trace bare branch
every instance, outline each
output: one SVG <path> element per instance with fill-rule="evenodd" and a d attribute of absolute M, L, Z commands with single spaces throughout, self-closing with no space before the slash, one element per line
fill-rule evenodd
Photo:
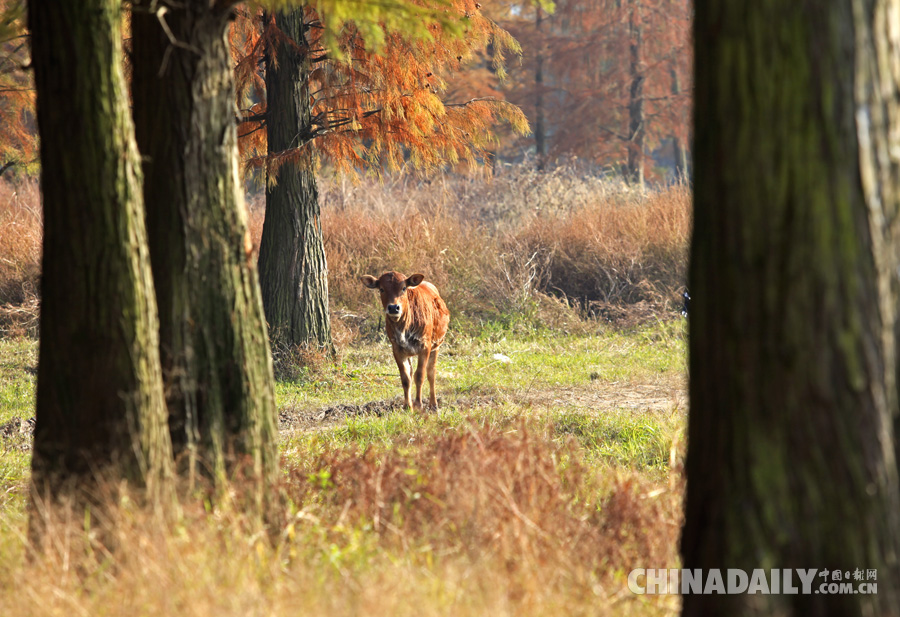
<path fill-rule="evenodd" d="M 458 103 L 445 103 L 444 106 L 445 108 L 458 107 L 465 107 L 473 103 L 478 102 L 486 101 L 495 102 L 500 102 L 494 97 L 491 96 L 487 97 L 479 97 L 473 98 L 467 101 Z"/>
<path fill-rule="evenodd" d="M 237 118 L 237 123 L 240 124 L 252 122 L 257 122 L 266 120 L 268 114 L 264 113 L 260 113 L 249 116 L 242 116 Z"/>
<path fill-rule="evenodd" d="M 163 76 L 173 47 L 185 49 L 197 55 L 202 57 L 203 54 L 201 50 L 193 46 L 178 40 L 174 35 L 165 19 L 165 15 L 168 11 L 168 7 L 161 6 L 156 10 L 155 15 L 160 25 L 170 42 L 170 47 L 167 47 L 158 73 L 159 78 Z"/>
<path fill-rule="evenodd" d="M 622 141 L 626 142 L 630 142 L 631 138 L 622 135 L 617 132 L 602 125 L 598 125 L 598 128 L 602 131 L 608 133 L 614 137 L 615 137 Z"/>
<path fill-rule="evenodd" d="M 260 125 L 251 130 L 246 133 L 240 134 L 239 136 L 240 138 L 244 138 L 256 132 L 266 128 L 267 124 L 263 121 Z"/>
<path fill-rule="evenodd" d="M 15 54 L 16 54 L 26 45 L 25 41 L 16 47 L 7 54 L 0 63 L 0 71 L 2 71 L 3 67 L 14 58 Z M 15 71 L 15 68 L 11 69 Z"/>

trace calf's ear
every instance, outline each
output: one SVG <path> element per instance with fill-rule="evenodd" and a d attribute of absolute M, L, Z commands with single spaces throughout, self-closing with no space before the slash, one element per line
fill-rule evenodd
<path fill-rule="evenodd" d="M 417 273 L 412 275 L 405 280 L 405 286 L 409 288 L 410 287 L 415 287 L 422 283 L 425 278 L 424 274 Z"/>
<path fill-rule="evenodd" d="M 377 289 L 379 285 L 378 279 L 369 275 L 365 275 L 361 277 L 360 276 L 360 280 L 365 287 L 372 289 Z"/>

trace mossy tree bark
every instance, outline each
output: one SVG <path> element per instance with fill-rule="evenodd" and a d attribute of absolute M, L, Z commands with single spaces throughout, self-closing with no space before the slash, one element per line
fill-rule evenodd
<path fill-rule="evenodd" d="M 32 477 L 37 499 L 56 497 L 74 487 L 88 494 L 94 482 L 123 476 L 156 492 L 170 469 L 171 450 L 168 438 L 159 359 L 155 301 L 146 242 L 140 170 L 122 65 L 120 0 L 32 0 L 28 12 L 37 102 L 37 118 L 41 141 L 41 184 L 44 219 L 40 348 Z"/>
<path fill-rule="evenodd" d="M 218 481 L 236 462 L 262 480 L 270 480 L 276 467 L 276 428 L 272 366 L 238 171 L 233 77 L 227 37 L 232 3 L 185 0 L 177 2 L 149 2 L 136 5 L 133 18 L 133 96 L 137 140 L 143 156 L 149 244 L 160 315 L 161 354 L 174 452 L 192 470 L 197 462 Z"/>
<path fill-rule="evenodd" d="M 297 161 L 288 162 L 269 172 L 275 176 L 268 179 L 266 193 L 266 211 L 258 260 L 265 313 L 273 343 L 283 345 L 312 344 L 331 348 L 331 334 L 328 304 L 327 266 L 325 255 L 317 187 L 312 155 L 307 152 Z M 302 9 L 276 13 L 275 24 L 295 45 L 280 41 L 274 55 L 267 52 L 266 82 L 267 92 L 266 124 L 270 165 L 274 156 L 299 146 L 311 132 L 309 80 L 310 62 Z"/>
<path fill-rule="evenodd" d="M 898 0 L 847 0 L 828 2 L 697 0 L 695 7 L 696 76 L 694 165 L 695 217 L 691 262 L 690 387 L 686 514 L 681 546 L 685 568 L 813 568 L 833 570 L 878 569 L 878 595 L 689 595 L 684 598 L 683 615 L 898 615 L 898 483 L 893 423 L 898 405 L 896 381 L 898 159 L 890 153 L 898 144 L 898 40 L 889 38 L 888 15 L 900 12 Z"/>

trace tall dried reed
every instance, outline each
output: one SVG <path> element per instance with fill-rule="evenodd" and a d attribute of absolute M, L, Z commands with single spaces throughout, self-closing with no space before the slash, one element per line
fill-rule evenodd
<path fill-rule="evenodd" d="M 401 173 L 379 180 L 321 180 L 320 188 L 332 310 L 357 324 L 377 325 L 378 317 L 373 296 L 358 283 L 359 276 L 392 269 L 408 274 L 422 272 L 439 287 L 457 320 L 457 327 L 499 320 L 520 320 L 552 326 L 590 315 L 610 315 L 609 307 L 639 307 L 644 314 L 657 314 L 675 310 L 685 280 L 691 204 L 690 190 L 680 185 L 656 191 L 637 191 L 618 181 L 583 174 L 573 167 L 561 167 L 542 174 L 521 166 L 501 169 L 494 177 L 445 175 L 424 179 Z M 33 331 L 37 322 L 41 232 L 40 200 L 36 182 L 0 182 L 0 327 L 4 331 Z M 251 235 L 258 247 L 265 211 L 264 198 L 258 194 L 247 200 Z"/>
<path fill-rule="evenodd" d="M 322 183 L 323 224 L 329 268 L 330 291 L 333 307 L 364 314 L 375 306 L 370 295 L 358 282 L 359 275 L 393 269 L 408 274 L 422 272 L 439 287 L 453 312 L 471 323 L 522 316 L 552 325 L 563 313 L 569 319 L 574 308 L 583 316 L 604 312 L 606 306 L 639 306 L 656 314 L 677 310 L 686 275 L 687 250 L 691 221 L 691 194 L 682 184 L 655 191 L 637 191 L 617 181 L 581 175 L 575 168 L 559 168 L 544 174 L 519 167 L 502 171 L 492 178 L 443 176 L 425 181 L 401 174 L 382 181 L 364 180 L 356 184 L 344 181 Z"/>

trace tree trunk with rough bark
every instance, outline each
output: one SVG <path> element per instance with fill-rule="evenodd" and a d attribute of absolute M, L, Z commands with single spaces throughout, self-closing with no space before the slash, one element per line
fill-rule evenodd
<path fill-rule="evenodd" d="M 314 164 L 308 145 L 299 161 L 285 163 L 269 174 L 266 193 L 266 211 L 258 260 L 264 309 L 273 343 L 277 345 L 311 344 L 330 348 L 332 344 L 328 303 L 327 269 Z M 310 68 L 302 8 L 275 14 L 275 25 L 297 45 L 278 44 L 273 62 L 271 50 L 267 55 L 266 83 L 267 91 L 266 125 L 270 166 L 279 153 L 298 147 L 298 141 L 311 132 L 309 81 Z"/>
<path fill-rule="evenodd" d="M 152 499 L 171 470 L 171 449 L 167 431 L 158 349 L 157 314 L 146 241 L 140 170 L 122 68 L 121 3 L 117 0 L 32 0 L 28 10 L 37 103 L 37 118 L 41 141 L 41 184 L 44 219 L 40 345 L 32 477 L 36 500 L 54 499 L 74 490 L 88 495 L 95 482 L 123 477 L 148 488 Z"/>
<path fill-rule="evenodd" d="M 894 430 L 898 401 L 896 380 L 898 159 L 889 155 L 900 129 L 897 59 L 900 49 L 887 16 L 900 13 L 898 0 L 845 0 L 830 2 L 697 0 L 695 17 L 696 71 L 694 167 L 695 213 L 690 276 L 690 412 L 688 438 L 686 515 L 681 545 L 685 568 L 812 568 L 834 570 L 877 569 L 878 595 L 686 595 L 683 615 L 900 615 L 896 584 L 900 504 Z"/>
<path fill-rule="evenodd" d="M 233 76 L 227 36 L 231 15 L 230 2 L 189 1 L 142 3 L 135 8 L 133 19 L 133 96 L 137 141 L 143 155 L 149 243 L 160 314 L 160 347 L 175 457 L 192 476 L 197 466 L 218 481 L 236 466 L 262 480 L 265 487 L 273 477 L 277 462 L 275 405 L 272 366 L 238 169 Z"/>

